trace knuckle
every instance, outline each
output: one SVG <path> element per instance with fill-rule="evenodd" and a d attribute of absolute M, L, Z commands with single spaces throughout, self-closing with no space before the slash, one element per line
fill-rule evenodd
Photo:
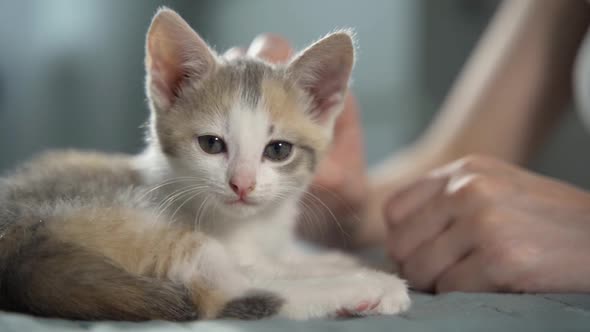
<path fill-rule="evenodd" d="M 473 229 L 473 233 L 476 238 L 482 239 L 486 239 L 489 241 L 494 241 L 496 237 L 497 229 L 498 231 L 496 213 L 493 209 L 485 208 L 475 213 L 471 219 L 471 226 Z"/>
<path fill-rule="evenodd" d="M 470 174 L 468 175 L 462 176 L 456 179 L 449 184 L 448 190 L 451 196 L 456 198 L 463 199 L 468 199 L 474 196 L 478 196 L 487 191 L 487 187 L 489 187 L 490 180 L 487 176 L 479 174 Z"/>
<path fill-rule="evenodd" d="M 389 254 L 396 262 L 401 263 L 404 261 L 407 255 L 407 247 L 401 239 L 397 238 L 391 238 L 390 241 L 389 250 Z"/>
<path fill-rule="evenodd" d="M 286 38 L 281 35 L 274 33 L 269 32 L 265 32 L 256 36 L 252 44 L 257 43 L 268 44 L 272 45 L 287 46 L 289 45 L 289 41 Z"/>
<path fill-rule="evenodd" d="M 483 169 L 489 162 L 490 158 L 482 155 L 475 154 L 471 154 L 464 157 L 458 160 L 461 169 L 465 171 L 477 171 Z"/>
<path fill-rule="evenodd" d="M 292 49 L 289 41 L 281 35 L 270 33 L 265 33 L 257 36 L 252 42 L 248 51 L 248 53 L 269 60 L 279 61 L 284 60 L 290 56 Z"/>
<path fill-rule="evenodd" d="M 458 177 L 449 183 L 448 190 L 449 194 L 454 197 L 460 199 L 470 199 L 479 198 L 484 199 L 487 201 L 494 200 L 500 198 L 502 193 L 510 193 L 510 188 L 502 178 L 480 173 L 473 173 L 459 177 Z"/>
<path fill-rule="evenodd" d="M 495 288 L 502 291 L 518 291 L 524 288 L 527 279 L 527 274 L 530 264 L 530 258 L 526 249 L 519 246 L 512 246 L 504 245 L 498 247 L 490 252 L 489 263 L 486 269 L 486 275 L 490 283 Z"/>
<path fill-rule="evenodd" d="M 466 181 L 465 186 L 470 193 L 486 193 L 493 184 L 493 180 L 489 176 L 480 174 L 476 174 L 469 177 Z"/>

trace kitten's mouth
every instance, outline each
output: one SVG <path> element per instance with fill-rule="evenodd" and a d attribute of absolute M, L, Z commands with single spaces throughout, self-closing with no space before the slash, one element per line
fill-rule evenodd
<path fill-rule="evenodd" d="M 231 205 L 247 205 L 254 206 L 258 204 L 256 203 L 251 201 L 243 198 L 238 198 L 238 199 L 226 201 L 226 204 Z"/>

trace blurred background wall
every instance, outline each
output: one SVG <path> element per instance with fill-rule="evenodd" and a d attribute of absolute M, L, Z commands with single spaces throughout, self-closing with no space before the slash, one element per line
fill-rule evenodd
<path fill-rule="evenodd" d="M 0 0 L 0 172 L 44 149 L 69 147 L 113 151 L 136 152 L 142 147 L 142 124 L 147 116 L 143 86 L 143 62 L 144 36 L 151 17 L 159 5 L 165 4 L 179 11 L 199 33 L 220 52 L 234 45 L 245 45 L 260 32 L 270 31 L 280 33 L 291 39 L 296 47 L 301 47 L 337 27 L 354 27 L 359 41 L 359 56 L 354 75 L 354 88 L 362 107 L 368 160 L 373 164 L 415 139 L 431 119 L 498 4 L 496 0 L 300 0 L 296 1 L 278 0 L 157 1 L 83 0 Z M 571 112 L 549 143 L 532 165 L 534 169 L 590 188 L 590 154 L 582 155 L 567 146 L 590 144 L 590 136 L 582 128 L 575 113 Z"/>

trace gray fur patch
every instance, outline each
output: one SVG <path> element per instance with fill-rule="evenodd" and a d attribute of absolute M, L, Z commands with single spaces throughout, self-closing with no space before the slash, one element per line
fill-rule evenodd
<path fill-rule="evenodd" d="M 240 298 L 236 299 L 229 302 L 223 309 L 218 318 L 240 319 L 247 320 L 261 319 L 273 316 L 278 313 L 284 302 L 284 300 L 272 293 L 264 291 L 253 291 Z"/>
<path fill-rule="evenodd" d="M 305 164 L 308 171 L 313 172 L 316 166 L 316 158 L 315 151 L 313 148 L 306 146 L 298 146 L 300 152 L 288 163 L 278 168 L 282 173 L 291 174 L 300 168 L 302 164 Z"/>
<path fill-rule="evenodd" d="M 262 82 L 265 72 L 265 67 L 262 63 L 254 62 L 245 62 L 241 74 L 241 81 L 242 97 L 250 106 L 255 107 L 260 99 L 262 92 Z"/>

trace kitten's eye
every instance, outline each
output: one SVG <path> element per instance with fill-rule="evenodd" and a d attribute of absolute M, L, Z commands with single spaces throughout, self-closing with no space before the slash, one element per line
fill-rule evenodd
<path fill-rule="evenodd" d="M 270 143 L 265 147 L 264 151 L 263 156 L 270 160 L 275 161 L 282 161 L 286 159 L 290 156 L 292 149 L 292 144 L 284 141 L 275 141 Z"/>
<path fill-rule="evenodd" d="M 203 151 L 210 154 L 217 154 L 222 153 L 227 151 L 225 143 L 222 139 L 216 136 L 210 135 L 205 135 L 197 137 L 197 139 L 200 146 Z"/>

